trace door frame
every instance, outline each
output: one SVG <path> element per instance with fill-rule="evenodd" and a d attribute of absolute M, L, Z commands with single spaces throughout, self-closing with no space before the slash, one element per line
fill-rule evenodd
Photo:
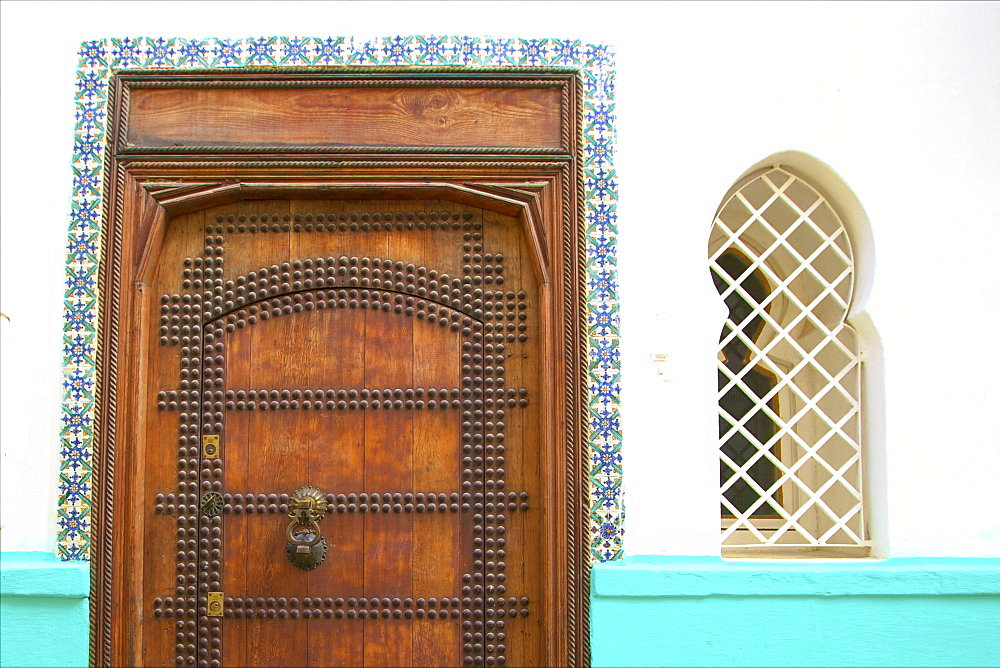
<path fill-rule="evenodd" d="M 581 124 L 583 84 L 576 70 L 489 71 L 300 69 L 265 71 L 128 71 L 113 75 L 109 89 L 109 134 L 105 178 L 106 211 L 99 274 L 100 317 L 92 528 L 91 662 L 95 665 L 140 664 L 142 655 L 132 631 L 146 600 L 141 590 L 142 551 L 128 548 L 145 530 L 141 504 L 152 494 L 143 483 L 143 422 L 137 399 L 146 380 L 147 360 L 143 335 L 152 324 L 144 321 L 145 304 L 159 296 L 150 294 L 148 280 L 171 216 L 237 200 L 270 197 L 364 198 L 393 189 L 416 198 L 446 198 L 518 216 L 529 242 L 540 282 L 545 377 L 543 455 L 548 484 L 542 493 L 547 539 L 541 561 L 546 572 L 548 665 L 588 665 L 589 511 L 586 424 L 586 353 Z M 221 87 L 257 89 L 290 87 L 304 83 L 314 87 L 408 86 L 479 87 L 519 90 L 550 89 L 558 90 L 560 135 L 555 147 L 493 146 L 396 146 L 308 144 L 247 146 L 222 143 L 181 146 L 136 145 L 130 132 L 130 98 L 137 89 L 189 87 L 211 92 Z"/>

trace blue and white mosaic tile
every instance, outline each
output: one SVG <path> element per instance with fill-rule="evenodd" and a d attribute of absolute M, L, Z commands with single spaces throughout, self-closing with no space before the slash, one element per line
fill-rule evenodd
<path fill-rule="evenodd" d="M 195 39 L 142 37 L 98 40 L 82 43 L 78 60 L 72 189 L 67 248 L 63 364 L 62 442 L 59 487 L 58 548 L 62 560 L 89 559 L 98 310 L 97 279 L 102 229 L 103 159 L 106 137 L 108 81 L 115 71 L 144 68 L 175 69 L 264 67 L 357 66 L 504 68 L 576 67 L 584 80 L 584 170 L 586 207 L 588 336 L 589 439 L 591 490 L 591 557 L 598 562 L 622 556 L 623 510 L 621 489 L 620 372 L 616 251 L 617 233 L 617 178 L 613 164 L 615 136 L 614 63 L 610 47 L 566 39 L 510 39 L 431 35 L 386 37 L 363 40 L 345 37 L 250 37 L 242 39 Z"/>

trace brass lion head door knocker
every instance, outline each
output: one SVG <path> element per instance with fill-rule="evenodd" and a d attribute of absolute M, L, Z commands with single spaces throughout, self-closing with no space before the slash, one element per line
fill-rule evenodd
<path fill-rule="evenodd" d="M 328 503 L 325 495 L 315 487 L 307 486 L 295 491 L 290 497 L 288 503 L 288 514 L 291 519 L 286 531 L 286 554 L 293 565 L 304 570 L 313 570 L 324 561 L 327 553 L 326 539 L 321 535 L 319 523 L 326 514 Z"/>

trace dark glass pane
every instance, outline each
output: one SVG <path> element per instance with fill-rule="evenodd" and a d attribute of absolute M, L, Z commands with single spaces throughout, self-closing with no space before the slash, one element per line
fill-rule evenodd
<path fill-rule="evenodd" d="M 774 389 L 776 382 L 771 374 L 754 367 L 744 372 L 741 382 L 750 392 L 735 384 L 720 398 L 720 440 L 732 429 L 732 423 L 722 414 L 723 410 L 736 423 L 746 418 L 743 429 L 754 438 L 749 438 L 741 432 L 733 433 L 722 445 L 722 451 L 737 465 L 743 467 L 759 450 L 757 443 L 766 444 L 777 432 L 778 428 L 774 421 L 762 410 L 761 399 Z M 756 305 L 734 290 L 725 300 L 729 313 L 729 320 L 737 325 L 746 339 L 755 340 L 763 328 L 763 317 L 749 317 Z M 721 295 L 732 282 L 746 272 L 750 265 L 741 255 L 730 252 L 722 255 L 717 263 L 729 276 L 728 282 L 717 269 L 713 267 L 713 282 Z M 724 494 L 726 499 L 741 512 L 745 512 L 761 497 L 746 480 L 742 478 L 728 488 Z M 725 366 L 734 377 L 744 371 L 751 351 L 737 336 L 724 347 Z M 778 479 L 778 470 L 767 458 L 761 458 L 748 468 L 746 475 L 763 489 L 767 489 Z M 746 276 L 739 285 L 759 304 L 765 299 L 769 291 L 759 272 L 755 271 Z M 754 511 L 753 516 L 777 515 L 776 509 L 769 501 Z M 720 485 L 733 475 L 732 468 L 721 462 L 720 471 Z M 718 375 L 719 392 L 731 381 L 721 370 Z M 777 409 L 776 399 L 772 398 L 767 405 L 776 415 Z M 720 337 L 720 342 L 732 331 L 728 322 Z M 777 459 L 778 447 L 776 442 L 769 450 Z M 728 514 L 724 506 L 722 514 Z"/>
<path fill-rule="evenodd" d="M 757 400 L 748 396 L 740 387 L 733 387 L 720 400 L 721 408 L 737 422 L 750 415 L 743 427 L 760 443 L 765 444 L 777 433 L 777 426 L 771 418 L 761 410 Z M 722 444 L 722 451 L 738 466 L 744 466 L 758 450 L 757 445 L 741 432 L 736 431 Z M 741 478 L 726 490 L 725 498 L 743 513 L 760 497 L 747 481 Z M 778 471 L 768 459 L 762 457 L 749 467 L 747 473 L 761 488 L 767 489 L 777 480 Z M 774 386 L 774 377 L 751 368 L 743 377 L 743 381 L 757 397 L 766 395 Z M 777 515 L 776 510 L 769 502 L 756 509 L 754 515 Z M 733 473 L 729 466 L 720 461 L 720 484 L 724 483 Z M 732 427 L 730 422 L 720 415 L 719 426 L 721 439 Z M 719 372 L 720 390 L 729 381 L 724 374 Z M 778 451 L 776 443 L 769 449 L 777 459 Z M 768 404 L 773 408 L 773 401 Z"/>

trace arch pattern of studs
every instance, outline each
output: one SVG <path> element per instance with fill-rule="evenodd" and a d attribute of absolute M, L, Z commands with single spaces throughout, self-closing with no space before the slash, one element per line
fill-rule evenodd
<path fill-rule="evenodd" d="M 402 618 L 462 620 L 463 663 L 467 665 L 505 665 L 506 618 L 529 615 L 529 598 L 510 596 L 506 585 L 506 512 L 528 511 L 528 493 L 505 491 L 504 410 L 528 406 L 527 389 L 505 388 L 505 347 L 527 341 L 527 293 L 503 290 L 503 254 L 484 253 L 481 225 L 466 211 L 403 214 L 355 213 L 350 214 L 221 216 L 205 229 L 204 256 L 184 259 L 182 294 L 161 296 L 160 345 L 181 347 L 179 386 L 158 392 L 157 409 L 179 412 L 177 492 L 155 495 L 155 512 L 177 518 L 176 596 L 153 600 L 153 616 L 176 618 L 176 664 L 219 667 L 222 655 L 221 617 L 208 616 L 208 592 L 221 592 L 223 518 L 226 514 L 287 513 L 287 495 L 272 493 L 223 494 L 224 468 L 222 459 L 201 458 L 201 435 L 222 433 L 227 410 L 462 410 L 462 479 L 460 491 L 343 493 L 326 495 L 331 507 L 341 513 L 460 512 L 473 514 L 473 570 L 463 575 L 461 597 L 404 599 L 282 598 L 225 598 L 224 617 L 375 619 Z M 225 334 L 267 319 L 322 308 L 376 309 L 422 319 L 462 333 L 462 388 L 289 388 L 224 389 Z M 459 278 L 399 261 L 363 257 L 309 258 L 266 267 L 229 281 L 223 280 L 225 234 L 364 232 L 382 230 L 463 230 L 463 275 Z"/>

